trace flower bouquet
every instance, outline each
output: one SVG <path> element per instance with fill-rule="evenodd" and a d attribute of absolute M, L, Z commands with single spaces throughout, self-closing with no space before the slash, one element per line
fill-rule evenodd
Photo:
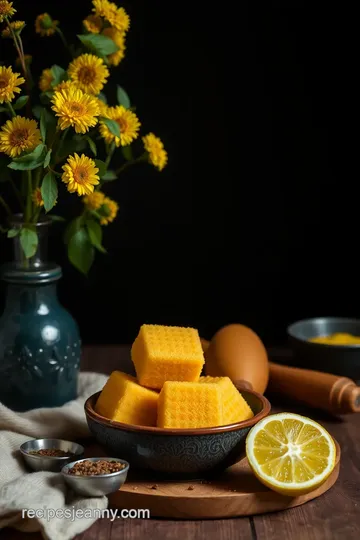
<path fill-rule="evenodd" d="M 127 93 L 121 86 L 117 86 L 117 103 L 108 103 L 104 90 L 112 70 L 118 66 L 124 57 L 130 19 L 124 9 L 107 0 L 92 0 L 92 12 L 83 21 L 83 31 L 76 36 L 76 43 L 68 43 L 59 22 L 45 12 L 36 18 L 34 29 L 44 39 L 61 39 L 65 47 L 64 65 L 53 65 L 45 68 L 37 79 L 31 71 L 31 56 L 25 53 L 22 36 L 26 23 L 21 20 L 13 20 L 17 10 L 9 0 L 0 0 L 0 22 L 3 26 L 1 38 L 12 40 L 16 54 L 13 66 L 0 65 L 0 182 L 9 182 L 19 207 L 14 209 L 0 190 L 0 204 L 8 214 L 7 225 L 0 229 L 11 238 L 17 237 L 25 264 L 35 256 L 39 243 L 37 224 L 45 218 L 66 219 L 52 214 L 58 198 L 79 196 L 78 214 L 69 218 L 64 237 L 69 260 L 82 273 L 87 274 L 93 262 L 96 251 L 105 252 L 102 238 L 103 227 L 114 221 L 119 209 L 118 203 L 106 195 L 106 184 L 113 181 L 131 165 L 146 161 L 161 171 L 167 163 L 167 154 L 160 139 L 151 132 L 140 137 L 141 124 Z M 122 164 L 115 170 L 111 167 L 114 156 L 121 158 Z M 13 226 L 15 216 L 21 215 L 21 226 Z"/>

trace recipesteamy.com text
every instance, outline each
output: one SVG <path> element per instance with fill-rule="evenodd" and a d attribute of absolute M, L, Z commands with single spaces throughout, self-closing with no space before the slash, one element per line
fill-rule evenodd
<path fill-rule="evenodd" d="M 150 509 L 114 509 L 84 508 L 86 509 L 71 507 L 55 509 L 46 507 L 34 509 L 28 508 L 22 510 L 22 518 L 39 519 L 45 519 L 50 522 L 53 519 L 67 519 L 73 521 L 77 519 L 109 519 L 114 522 L 117 519 L 150 519 Z"/>

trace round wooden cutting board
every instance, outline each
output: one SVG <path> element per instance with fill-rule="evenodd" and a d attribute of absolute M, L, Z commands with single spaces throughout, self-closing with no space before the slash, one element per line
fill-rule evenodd
<path fill-rule="evenodd" d="M 337 451 L 336 464 L 332 473 L 325 483 L 318 489 L 306 495 L 294 498 L 283 496 L 266 488 L 253 475 L 246 459 L 228 469 L 220 475 L 210 480 L 199 480 L 179 482 L 170 482 L 151 478 L 146 479 L 137 477 L 136 471 L 132 471 L 123 487 L 117 492 L 109 496 L 109 503 L 112 508 L 141 509 L 149 509 L 151 517 L 159 517 L 181 519 L 209 519 L 252 515 L 282 510 L 301 505 L 321 495 L 331 488 L 338 478 L 340 465 L 340 447 L 335 440 Z"/>

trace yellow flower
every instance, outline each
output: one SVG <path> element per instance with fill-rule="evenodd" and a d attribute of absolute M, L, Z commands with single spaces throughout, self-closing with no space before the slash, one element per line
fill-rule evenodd
<path fill-rule="evenodd" d="M 107 114 L 108 107 L 107 105 L 101 98 L 97 97 L 97 101 L 99 108 L 99 116 L 106 116 Z"/>
<path fill-rule="evenodd" d="M 108 27 L 103 31 L 103 35 L 104 35 L 112 39 L 118 47 L 118 50 L 114 53 L 110 54 L 107 58 L 110 65 L 118 66 L 118 65 L 125 55 L 125 37 L 124 33 L 119 31 L 112 27 Z"/>
<path fill-rule="evenodd" d="M 116 29 L 122 32 L 128 31 L 130 26 L 130 19 L 127 13 L 124 8 L 118 8 L 114 3 L 107 0 L 93 0 L 93 10 L 95 14 L 104 18 Z"/>
<path fill-rule="evenodd" d="M 0 151 L 6 154 L 12 158 L 14 158 L 25 152 L 31 151 L 40 144 L 41 140 L 40 131 L 38 128 L 37 122 L 20 116 L 16 116 L 12 120 L 8 120 L 2 127 L 0 133 Z"/>
<path fill-rule="evenodd" d="M 57 85 L 54 87 L 54 91 L 58 91 L 67 90 L 70 88 L 77 88 L 77 86 L 74 82 L 70 80 L 66 80 L 61 82 Z"/>
<path fill-rule="evenodd" d="M 23 29 L 25 25 L 25 21 L 18 21 L 20 20 L 12 22 L 8 25 L 11 27 L 15 34 L 17 34 Z M 7 38 L 11 38 L 12 34 L 9 27 L 8 27 L 3 30 L 2 31 L 2 37 Z"/>
<path fill-rule="evenodd" d="M 24 83 L 25 79 L 21 77 L 19 73 L 13 73 L 12 68 L 0 66 L 0 104 L 7 102 L 11 102 L 14 98 L 16 93 L 22 92 L 18 86 Z"/>
<path fill-rule="evenodd" d="M 94 191 L 94 192 L 88 195 L 83 198 L 83 201 L 86 207 L 90 210 L 98 210 L 103 205 L 105 196 L 102 192 L 98 191 Z"/>
<path fill-rule="evenodd" d="M 109 71 L 102 59 L 94 55 L 86 53 L 81 55 L 71 62 L 68 69 L 69 76 L 76 84 L 80 89 L 87 93 L 96 95 L 100 93 L 106 82 L 109 75 Z"/>
<path fill-rule="evenodd" d="M 35 189 L 32 194 L 32 200 L 36 207 L 41 207 L 45 204 L 44 203 L 42 196 L 41 190 L 39 187 Z"/>
<path fill-rule="evenodd" d="M 164 148 L 162 141 L 152 133 L 150 133 L 142 138 L 146 152 L 148 153 L 150 162 L 161 171 L 166 165 L 168 160 L 167 153 Z"/>
<path fill-rule="evenodd" d="M 65 171 L 62 175 L 62 181 L 67 184 L 67 188 L 70 193 L 77 192 L 79 196 L 88 195 L 94 191 L 94 185 L 99 184 L 99 176 L 96 174 L 100 171 L 96 166 L 95 161 L 82 154 L 81 157 L 76 153 L 74 155 L 69 157 L 66 164 L 61 168 Z"/>
<path fill-rule="evenodd" d="M 99 114 L 99 106 L 95 97 L 85 94 L 79 89 L 71 85 L 69 88 L 61 91 L 55 91 L 52 100 L 53 105 L 52 108 L 59 118 L 58 123 L 61 130 L 64 130 L 72 125 L 77 133 L 86 133 L 90 127 L 94 127 L 97 123 L 98 119 L 96 118 Z"/>
<path fill-rule="evenodd" d="M 119 209 L 119 207 L 117 203 L 111 199 L 105 196 L 102 207 L 100 208 L 99 213 L 102 216 L 100 220 L 100 224 L 102 225 L 106 225 L 113 221 L 115 219 Z"/>
<path fill-rule="evenodd" d="M 48 13 L 44 13 L 36 17 L 35 26 L 36 33 L 40 34 L 42 36 L 50 36 L 54 34 L 59 23 L 59 21 L 55 20 L 54 21 Z"/>
<path fill-rule="evenodd" d="M 115 121 L 119 124 L 120 130 L 120 138 L 113 135 L 103 121 L 100 121 L 100 133 L 107 143 L 115 142 L 116 146 L 126 146 L 130 144 L 138 137 L 138 133 L 141 125 L 136 115 L 131 111 L 120 105 L 119 106 L 107 108 L 106 117 Z"/>
<path fill-rule="evenodd" d="M 53 80 L 53 75 L 51 69 L 44 69 L 40 77 L 39 82 L 39 87 L 42 92 L 47 92 L 47 91 L 52 89 L 51 84 Z"/>
<path fill-rule="evenodd" d="M 12 7 L 13 3 L 14 2 L 10 2 L 7 0 L 0 0 L 0 23 L 4 21 L 6 19 L 4 18 L 9 18 L 13 16 L 16 12 L 16 10 Z"/>
<path fill-rule="evenodd" d="M 83 22 L 85 28 L 88 32 L 97 34 L 100 33 L 103 27 L 103 23 L 101 18 L 99 16 L 95 15 L 89 15 Z"/>

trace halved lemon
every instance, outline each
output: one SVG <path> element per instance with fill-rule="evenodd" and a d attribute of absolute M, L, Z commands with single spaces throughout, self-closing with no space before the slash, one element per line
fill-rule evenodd
<path fill-rule="evenodd" d="M 297 496 L 311 492 L 324 483 L 334 469 L 336 456 L 336 449 L 334 441 L 329 433 L 320 425 L 311 419 L 292 413 L 281 413 L 266 417 L 254 426 L 250 431 L 246 440 L 246 454 L 251 468 L 258 479 L 269 488 L 284 495 Z"/>

